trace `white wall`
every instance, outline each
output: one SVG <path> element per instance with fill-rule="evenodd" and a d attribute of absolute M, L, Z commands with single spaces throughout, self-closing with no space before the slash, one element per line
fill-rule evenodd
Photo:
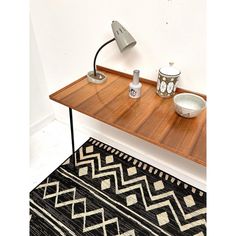
<path fill-rule="evenodd" d="M 92 69 L 93 57 L 98 48 L 106 41 L 113 37 L 111 26 L 112 20 L 117 20 L 127 28 L 137 41 L 137 45 L 132 49 L 121 54 L 115 42 L 104 48 L 98 57 L 97 64 L 123 71 L 132 74 L 133 69 L 140 69 L 141 76 L 155 81 L 157 75 L 156 70 L 170 61 L 174 61 L 177 67 L 181 69 L 182 74 L 179 86 L 188 89 L 204 93 L 206 92 L 206 68 L 205 47 L 206 33 L 205 0 L 107 0 L 94 1 L 90 0 L 31 0 L 31 16 L 39 53 L 48 87 L 49 94 L 59 89 L 82 76 Z M 121 143 L 136 149 L 137 152 L 142 152 L 144 157 L 148 156 L 162 167 L 162 169 L 177 176 L 182 172 L 182 179 L 187 176 L 199 182 L 198 186 L 205 183 L 205 168 L 190 161 L 184 159 L 172 153 L 163 150 L 132 136 L 119 131 L 84 115 L 74 112 L 75 127 L 85 127 L 92 134 L 107 142 L 106 138 L 112 138 L 117 144 Z M 68 123 L 68 108 L 51 101 L 57 119 Z M 178 172 L 174 173 L 170 168 Z"/>
<path fill-rule="evenodd" d="M 54 119 L 54 114 L 53 109 L 48 98 L 48 91 L 46 83 L 45 77 L 40 58 L 38 51 L 37 44 L 35 37 L 34 30 L 30 23 L 30 128 L 31 134 L 35 132 L 41 128 L 51 120 Z"/>
<path fill-rule="evenodd" d="M 205 53 L 206 27 L 206 15 L 205 17 L 206 4 L 206 0 L 118 0 L 101 0 L 97 1 L 91 0 L 31 0 L 31 16 L 39 51 L 45 71 L 50 92 L 63 86 L 85 74 L 92 69 L 93 58 L 96 51 L 101 44 L 113 37 L 111 26 L 112 20 L 117 20 L 128 29 L 138 42 L 134 48 L 121 54 L 118 49 L 115 42 L 103 49 L 97 60 L 98 64 L 131 73 L 135 68 L 140 69 L 142 76 L 153 80 L 156 80 L 156 70 L 165 65 L 170 61 L 174 61 L 176 65 L 182 72 L 181 80 L 179 86 L 188 89 L 204 93 L 206 92 L 206 70 L 205 66 L 206 62 Z"/>

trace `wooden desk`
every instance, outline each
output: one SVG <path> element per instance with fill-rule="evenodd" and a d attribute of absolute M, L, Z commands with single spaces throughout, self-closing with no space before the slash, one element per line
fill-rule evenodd
<path fill-rule="evenodd" d="M 167 99 L 159 97 L 156 93 L 156 82 L 144 79 L 140 79 L 143 85 L 141 98 L 137 100 L 129 98 L 128 91 L 128 86 L 131 80 L 132 76 L 127 74 L 109 69 L 104 67 L 98 66 L 98 70 L 102 71 L 108 78 L 106 82 L 102 84 L 96 84 L 88 83 L 85 76 L 54 93 L 50 95 L 51 99 L 70 108 L 70 117 L 73 123 L 71 110 L 72 109 L 78 111 L 124 131 L 128 133 L 136 136 L 202 165 L 206 167 L 206 111 L 202 112 L 198 117 L 191 119 L 185 119 L 175 113 L 172 97 Z M 176 93 L 186 92 L 186 90 L 181 89 L 177 89 Z M 73 124 L 72 125 L 71 129 L 73 133 Z M 206 99 L 205 95 L 200 95 L 202 96 Z"/>

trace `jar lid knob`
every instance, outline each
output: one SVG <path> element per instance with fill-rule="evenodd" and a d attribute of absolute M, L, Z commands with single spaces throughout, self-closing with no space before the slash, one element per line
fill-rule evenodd
<path fill-rule="evenodd" d="M 169 62 L 169 65 L 172 66 L 174 65 L 174 62 Z"/>

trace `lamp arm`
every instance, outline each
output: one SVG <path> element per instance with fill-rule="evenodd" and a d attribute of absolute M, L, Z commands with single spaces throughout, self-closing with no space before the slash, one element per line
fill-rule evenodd
<path fill-rule="evenodd" d="M 95 55 L 93 65 L 94 72 L 94 76 L 96 76 L 96 61 L 98 54 L 101 50 L 101 49 L 107 45 L 108 44 L 114 41 L 116 39 L 114 38 L 110 40 L 103 44 L 98 50 Z"/>

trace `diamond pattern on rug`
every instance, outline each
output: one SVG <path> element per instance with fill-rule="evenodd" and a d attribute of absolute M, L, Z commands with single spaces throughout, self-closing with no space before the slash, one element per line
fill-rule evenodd
<path fill-rule="evenodd" d="M 131 167 L 127 169 L 127 172 L 128 176 L 134 175 L 138 172 L 137 171 L 136 167 Z"/>
<path fill-rule="evenodd" d="M 114 161 L 113 156 L 114 155 L 108 155 L 110 156 L 106 156 L 106 164 L 109 164 L 113 162 Z"/>
<path fill-rule="evenodd" d="M 83 167 L 79 169 L 79 176 L 83 176 L 88 174 L 88 167 Z"/>
<path fill-rule="evenodd" d="M 156 191 L 164 189 L 164 185 L 162 181 L 163 180 L 160 180 L 154 183 L 154 187 Z"/>
<path fill-rule="evenodd" d="M 160 226 L 162 226 L 168 223 L 169 223 L 169 221 L 168 214 L 165 212 L 158 214 L 157 217 L 158 222 Z"/>
<path fill-rule="evenodd" d="M 86 147 L 86 152 L 87 154 L 92 153 L 94 149 L 93 150 L 93 146 L 90 146 Z"/>
<path fill-rule="evenodd" d="M 111 187 L 110 179 L 106 179 L 102 181 L 101 184 L 101 189 L 103 190 L 107 189 Z"/>
<path fill-rule="evenodd" d="M 72 157 L 67 160 L 51 174 L 38 186 L 30 193 L 30 235 L 83 235 L 87 236 L 96 235 L 118 236 L 169 235 L 179 236 L 180 235 L 202 236 L 206 235 L 206 193 L 195 188 L 158 169 L 128 155 L 110 146 L 92 138 L 91 138 L 76 151 L 76 165 L 74 169 Z"/>
<path fill-rule="evenodd" d="M 136 203 L 137 203 L 137 196 L 134 194 L 132 194 L 128 196 L 127 195 L 126 200 L 127 206 L 130 206 Z"/>
<path fill-rule="evenodd" d="M 191 207 L 195 205 L 195 202 L 192 196 L 193 195 L 189 195 L 185 197 L 184 196 L 184 200 L 187 207 Z"/>

